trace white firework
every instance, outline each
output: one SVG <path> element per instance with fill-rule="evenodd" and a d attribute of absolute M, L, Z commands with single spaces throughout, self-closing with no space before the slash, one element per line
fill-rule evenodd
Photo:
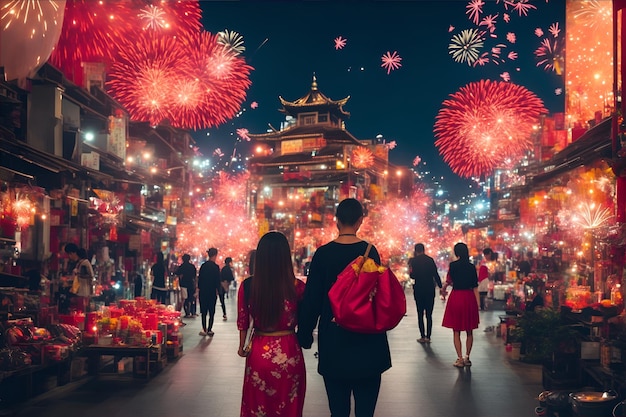
<path fill-rule="evenodd" d="M 218 38 L 217 42 L 223 45 L 228 47 L 235 55 L 239 55 L 245 51 L 244 40 L 242 35 L 235 31 L 229 31 L 227 28 L 223 31 L 218 33 Z"/>
<path fill-rule="evenodd" d="M 452 37 L 451 42 L 448 47 L 450 54 L 456 62 L 466 63 L 471 66 L 480 56 L 480 50 L 484 45 L 484 41 L 483 32 L 476 29 L 466 29 L 457 34 Z"/>

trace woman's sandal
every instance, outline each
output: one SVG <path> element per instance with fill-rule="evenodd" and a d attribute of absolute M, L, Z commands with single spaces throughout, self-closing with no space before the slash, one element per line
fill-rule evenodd
<path fill-rule="evenodd" d="M 463 368 L 465 366 L 465 362 L 464 362 L 463 358 L 459 358 L 454 362 L 453 366 L 457 367 L 458 368 Z"/>

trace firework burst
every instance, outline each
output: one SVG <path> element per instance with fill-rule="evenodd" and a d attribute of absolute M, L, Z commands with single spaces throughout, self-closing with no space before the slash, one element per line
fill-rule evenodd
<path fill-rule="evenodd" d="M 541 45 L 533 52 L 537 60 L 536 66 L 541 67 L 545 70 L 560 73 L 563 64 L 562 51 L 562 44 L 559 39 L 553 39 L 545 38 L 541 41 Z"/>
<path fill-rule="evenodd" d="M 117 46 L 127 35 L 135 30 L 133 11 L 128 2 L 117 0 L 104 0 L 100 1 L 84 0 L 67 0 L 65 10 L 65 15 L 62 32 L 57 45 L 50 58 L 51 63 L 62 70 L 67 77 L 78 83 L 82 77 L 82 62 L 111 62 L 117 50 Z"/>
<path fill-rule="evenodd" d="M 388 52 L 381 57 L 382 62 L 381 66 L 387 70 L 388 76 L 392 70 L 396 70 L 402 66 L 401 64 L 402 58 L 398 54 L 396 50 L 392 53 Z"/>
<path fill-rule="evenodd" d="M 575 224 L 585 229 L 592 230 L 600 227 L 606 225 L 607 221 L 613 217 L 611 209 L 598 206 L 594 203 L 581 203 L 577 209 L 575 215 L 572 219 Z"/>
<path fill-rule="evenodd" d="M 231 52 L 235 55 L 239 55 L 245 52 L 244 40 L 242 35 L 235 31 L 230 31 L 226 29 L 222 32 L 218 32 L 218 38 L 217 42 L 223 45 L 228 47 Z"/>
<path fill-rule="evenodd" d="M 482 11 L 482 7 L 485 5 L 484 1 L 480 0 L 470 0 L 466 8 L 466 13 L 470 20 L 474 21 L 474 24 L 478 25 Z"/>
<path fill-rule="evenodd" d="M 172 118 L 172 106 L 176 103 L 180 104 L 181 100 L 174 88 L 183 85 L 180 74 L 189 73 L 191 68 L 187 51 L 180 46 L 180 42 L 170 37 L 153 37 L 144 32 L 120 50 L 119 58 L 112 66 L 107 84 L 109 93 L 126 107 L 133 120 L 148 121 L 154 126 L 164 120 Z M 184 90 L 189 92 L 194 88 L 190 87 Z M 190 107 L 185 103 L 184 108 Z M 193 101 L 198 101 L 197 96 Z"/>
<path fill-rule="evenodd" d="M 343 49 L 346 45 L 347 41 L 348 40 L 340 36 L 334 39 L 334 41 L 335 49 L 338 50 Z"/>
<path fill-rule="evenodd" d="M 448 47 L 449 53 L 456 62 L 462 63 L 466 63 L 471 66 L 480 57 L 480 50 L 484 45 L 484 32 L 477 29 L 466 29 L 461 31 L 461 33 L 453 36 Z"/>
<path fill-rule="evenodd" d="M 356 147 L 352 152 L 351 158 L 352 166 L 356 168 L 367 168 L 372 166 L 374 162 L 374 156 L 371 150 L 365 147 Z"/>
<path fill-rule="evenodd" d="M 153 4 L 144 7 L 135 12 L 141 26 L 145 30 L 155 31 L 157 33 L 167 33 L 177 36 L 189 36 L 197 33 L 202 29 L 201 18 L 201 9 L 198 0 L 192 0 L 188 1 L 159 1 L 157 7 Z"/>
<path fill-rule="evenodd" d="M 443 102 L 443 107 L 437 115 L 434 130 L 437 139 L 435 143 L 444 160 L 458 176 L 465 177 L 488 175 L 497 167 L 504 165 L 507 160 L 515 160 L 531 147 L 532 143 L 530 137 L 534 126 L 537 122 L 540 115 L 547 112 L 541 100 L 534 94 L 525 88 L 512 83 L 486 80 L 482 80 L 463 87 Z"/>
<path fill-rule="evenodd" d="M 197 80 L 202 96 L 197 106 L 193 109 L 175 107 L 171 110 L 173 114 L 172 125 L 179 127 L 197 129 L 207 128 L 219 125 L 234 116 L 239 110 L 246 97 L 246 92 L 251 83 L 248 77 L 253 67 L 246 65 L 244 59 L 232 53 L 230 46 L 224 46 L 217 41 L 218 37 L 207 32 L 203 32 L 191 38 L 186 40 L 187 54 L 190 64 L 190 70 L 185 73 L 180 72 L 184 78 L 190 80 Z"/>
<path fill-rule="evenodd" d="M 249 136 L 249 130 L 245 128 L 240 128 L 236 130 L 237 135 L 241 140 L 250 141 L 251 139 Z"/>

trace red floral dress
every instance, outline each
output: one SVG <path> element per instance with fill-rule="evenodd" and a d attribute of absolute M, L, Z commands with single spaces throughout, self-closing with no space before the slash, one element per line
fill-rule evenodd
<path fill-rule="evenodd" d="M 275 416 L 302 417 L 306 384 L 305 365 L 303 355 L 294 332 L 290 334 L 277 336 L 263 336 L 255 334 L 250 352 L 246 358 L 241 410 L 240 417 L 270 417 Z M 277 327 L 271 331 L 294 331 L 297 324 L 297 305 L 293 302 L 286 302 L 284 312 Z M 240 285 L 238 292 L 238 312 L 237 325 L 239 330 L 245 330 L 249 328 L 250 322 L 250 309 L 245 301 L 244 290 L 244 285 Z M 299 301 L 303 296 L 305 285 L 302 281 L 296 280 L 296 293 Z M 264 329 L 255 329 L 260 333 Z"/>

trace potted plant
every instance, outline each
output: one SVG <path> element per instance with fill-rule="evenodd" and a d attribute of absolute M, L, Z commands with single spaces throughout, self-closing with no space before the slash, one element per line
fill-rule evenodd
<path fill-rule="evenodd" d="M 525 361 L 533 363 L 537 363 L 554 362 L 554 358 L 573 355 L 577 355 L 579 343 L 578 342 L 580 334 L 572 327 L 564 323 L 559 312 L 549 308 L 545 308 L 540 310 L 531 312 L 526 312 L 518 319 L 517 326 L 513 334 L 516 340 L 522 342 L 522 349 L 525 355 Z"/>

